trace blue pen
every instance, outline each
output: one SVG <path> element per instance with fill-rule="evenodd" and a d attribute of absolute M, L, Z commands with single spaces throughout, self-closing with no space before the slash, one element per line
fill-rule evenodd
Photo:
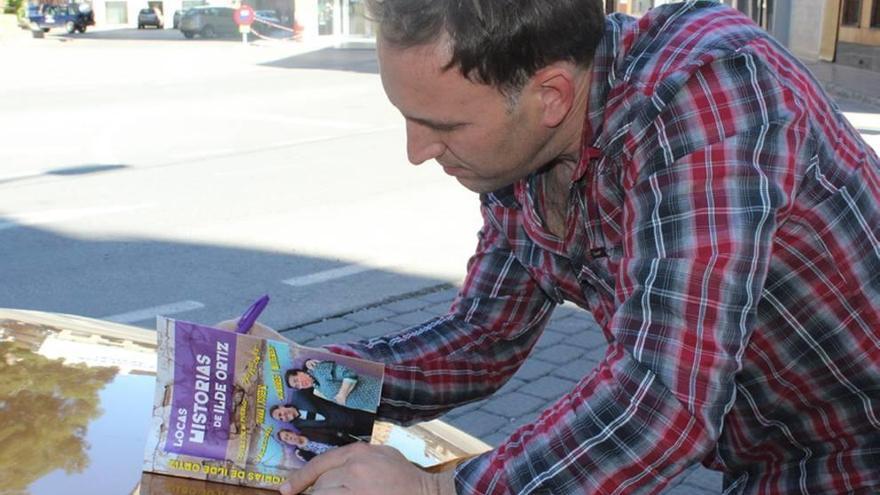
<path fill-rule="evenodd" d="M 264 295 L 254 302 L 242 315 L 239 319 L 236 328 L 236 333 L 247 333 L 256 321 L 267 305 L 270 299 L 268 295 Z"/>

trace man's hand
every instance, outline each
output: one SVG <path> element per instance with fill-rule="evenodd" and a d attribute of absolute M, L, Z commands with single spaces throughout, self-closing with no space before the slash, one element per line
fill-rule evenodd
<path fill-rule="evenodd" d="M 452 471 L 435 474 L 426 473 L 413 465 L 395 449 L 390 447 L 356 443 L 329 451 L 314 458 L 302 468 L 293 472 L 280 491 L 284 495 L 295 495 L 313 485 L 312 494 L 317 495 L 455 495 Z"/>

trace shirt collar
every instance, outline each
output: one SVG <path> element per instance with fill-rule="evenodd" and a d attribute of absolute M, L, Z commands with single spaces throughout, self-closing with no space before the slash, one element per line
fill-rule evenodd
<path fill-rule="evenodd" d="M 605 109 L 610 89 L 615 79 L 614 65 L 619 49 L 618 43 L 621 35 L 622 25 L 628 18 L 612 15 L 605 18 L 605 31 L 595 52 L 590 72 L 590 88 L 587 108 L 581 141 L 581 154 L 579 162 L 572 175 L 572 182 L 578 181 L 584 177 L 588 170 L 592 161 L 602 156 L 602 138 Z"/>

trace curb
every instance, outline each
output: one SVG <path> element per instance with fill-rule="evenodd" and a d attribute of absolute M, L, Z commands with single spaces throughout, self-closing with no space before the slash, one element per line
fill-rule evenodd
<path fill-rule="evenodd" d="M 852 100 L 870 105 L 880 110 L 880 96 L 870 96 L 850 89 L 837 83 L 821 81 L 820 82 L 828 94 L 833 98 L 838 97 Z"/>

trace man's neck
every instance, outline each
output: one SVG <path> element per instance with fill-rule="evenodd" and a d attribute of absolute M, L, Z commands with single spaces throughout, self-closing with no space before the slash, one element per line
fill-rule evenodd
<path fill-rule="evenodd" d="M 590 91 L 591 75 L 591 68 L 584 71 L 583 76 L 578 78 L 574 100 L 571 109 L 556 133 L 557 139 L 557 147 L 562 150 L 548 163 L 543 183 L 544 191 L 544 208 L 543 215 L 545 226 L 551 233 L 560 238 L 564 238 L 566 233 L 565 229 L 566 221 L 568 194 L 572 179 L 581 157 L 583 135 L 587 112 Z"/>
<path fill-rule="evenodd" d="M 560 163 L 571 162 L 576 166 L 580 159 L 585 121 L 587 115 L 592 77 L 592 66 L 579 74 L 576 84 L 575 93 L 571 109 L 561 124 L 557 133 L 560 143 L 561 152 L 554 161 Z"/>

